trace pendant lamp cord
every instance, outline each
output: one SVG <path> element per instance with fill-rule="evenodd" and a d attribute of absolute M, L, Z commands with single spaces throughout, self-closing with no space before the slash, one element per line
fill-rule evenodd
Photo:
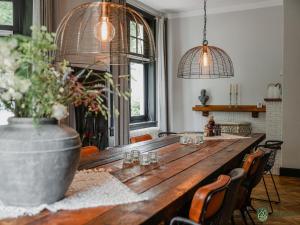
<path fill-rule="evenodd" d="M 207 0 L 203 0 L 204 2 L 204 22 L 203 37 L 203 45 L 207 45 L 208 43 L 207 38 L 206 40 L 207 32 Z"/>

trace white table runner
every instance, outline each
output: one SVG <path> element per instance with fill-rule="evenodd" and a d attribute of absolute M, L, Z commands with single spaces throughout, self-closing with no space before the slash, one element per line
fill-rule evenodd
<path fill-rule="evenodd" d="M 204 140 L 231 140 L 238 139 L 242 139 L 251 138 L 249 137 L 234 135 L 230 134 L 222 133 L 222 135 L 220 136 L 204 137 Z"/>
<path fill-rule="evenodd" d="M 55 212 L 61 210 L 73 210 L 85 208 L 123 204 L 147 200 L 147 199 L 141 197 L 109 173 L 99 170 L 78 171 L 69 189 L 66 194 L 66 197 L 60 201 L 50 205 L 43 205 L 36 207 L 27 208 L 6 206 L 0 201 L 0 219 L 9 218 L 13 218 L 26 215 L 35 215 L 46 209 L 52 212 Z"/>

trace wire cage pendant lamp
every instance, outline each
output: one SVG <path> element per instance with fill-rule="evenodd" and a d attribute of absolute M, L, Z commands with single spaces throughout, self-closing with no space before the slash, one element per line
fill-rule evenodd
<path fill-rule="evenodd" d="M 232 61 L 228 54 L 223 50 L 217 47 L 208 45 L 207 36 L 207 0 L 203 0 L 204 2 L 204 20 L 203 37 L 203 41 L 202 46 L 198 46 L 191 49 L 186 52 L 181 59 L 179 64 L 177 77 L 187 79 L 202 79 L 209 78 L 207 79 L 220 78 L 229 78 L 234 76 L 234 70 Z"/>
<path fill-rule="evenodd" d="M 56 53 L 56 61 L 68 60 L 72 66 L 82 67 L 87 65 L 110 66 L 128 65 L 129 59 L 133 55 L 130 49 L 130 34 L 129 21 L 134 22 L 137 26 L 137 31 L 143 38 L 144 43 L 143 48 L 143 54 L 139 54 L 139 59 L 144 63 L 149 63 L 156 60 L 156 54 L 154 37 L 151 29 L 146 21 L 140 13 L 124 4 L 116 3 L 106 0 L 84 3 L 71 10 L 63 19 L 57 30 L 56 42 L 58 47 Z"/>

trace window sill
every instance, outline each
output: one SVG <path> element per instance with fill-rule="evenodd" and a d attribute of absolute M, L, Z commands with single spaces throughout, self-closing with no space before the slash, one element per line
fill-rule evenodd
<path fill-rule="evenodd" d="M 136 130 L 146 128 L 153 127 L 157 127 L 157 122 L 155 121 L 146 121 L 148 122 L 133 123 L 129 125 L 131 131 L 132 130 Z"/>

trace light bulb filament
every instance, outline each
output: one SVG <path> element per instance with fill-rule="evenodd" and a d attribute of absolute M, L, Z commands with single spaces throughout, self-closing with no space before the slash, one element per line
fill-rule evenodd
<path fill-rule="evenodd" d="M 108 18 L 106 17 L 102 17 L 101 22 L 102 23 L 101 26 L 102 24 L 101 29 L 101 40 L 103 41 L 107 41 L 108 39 L 109 34 L 107 33 L 109 33 L 108 28 Z"/>
<path fill-rule="evenodd" d="M 208 53 L 206 52 L 204 52 L 203 55 L 203 66 L 206 67 L 209 65 Z"/>

